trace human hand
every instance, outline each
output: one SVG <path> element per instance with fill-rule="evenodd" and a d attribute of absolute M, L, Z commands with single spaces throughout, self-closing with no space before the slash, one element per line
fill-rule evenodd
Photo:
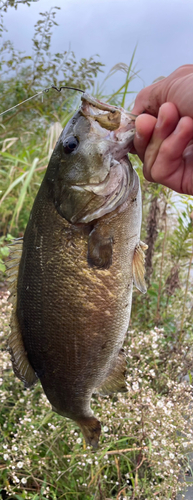
<path fill-rule="evenodd" d="M 193 140 L 193 65 L 188 65 L 180 68 L 166 78 L 142 90 L 137 96 L 132 113 L 139 114 L 145 111 L 152 114 L 144 114 L 139 116 L 136 120 L 136 133 L 134 141 L 135 150 L 144 163 L 144 174 L 147 180 L 160 183 L 180 193 L 193 194 L 193 145 L 189 142 Z"/>

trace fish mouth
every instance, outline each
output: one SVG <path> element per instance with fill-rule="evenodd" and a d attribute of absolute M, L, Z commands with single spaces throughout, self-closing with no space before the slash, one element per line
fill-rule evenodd
<path fill-rule="evenodd" d="M 90 122 L 90 137 L 92 136 L 107 143 L 111 154 L 118 161 L 125 157 L 131 148 L 135 133 L 135 120 L 137 116 L 128 111 L 124 110 L 123 108 L 103 103 L 85 93 L 82 97 L 82 103 L 80 111 Z"/>
<path fill-rule="evenodd" d="M 133 186 L 134 178 L 132 166 L 127 155 L 131 147 L 135 132 L 135 115 L 119 107 L 103 103 L 85 93 L 82 97 L 82 103 L 80 111 L 90 122 L 90 137 L 104 144 L 104 155 L 110 158 L 108 171 L 105 177 L 99 182 L 94 175 L 87 184 L 75 185 L 71 185 L 71 189 L 75 192 L 79 191 L 85 196 L 86 193 L 90 194 L 88 203 L 78 211 L 71 218 L 71 222 L 88 223 L 105 215 L 115 210 L 124 203 L 127 199 Z"/>
<path fill-rule="evenodd" d="M 129 111 L 127 111 L 120 107 L 104 103 L 101 102 L 88 94 L 84 93 L 81 98 L 82 104 L 80 110 L 83 115 L 92 123 L 95 121 L 99 124 L 101 128 L 105 129 L 105 131 L 116 131 L 115 136 L 119 141 L 125 132 L 127 134 L 131 129 L 135 130 L 135 120 L 137 116 Z"/>
<path fill-rule="evenodd" d="M 135 121 L 137 115 L 136 115 L 129 111 L 127 111 L 120 107 L 106 103 L 104 103 L 86 93 L 84 93 L 81 98 L 82 103 L 81 107 L 81 111 L 84 115 L 88 117 L 89 115 L 95 118 L 101 125 L 104 123 L 104 116 L 108 117 L 109 121 L 109 130 L 115 130 L 115 123 L 117 129 L 121 122 L 121 115 L 126 114 L 130 121 Z M 108 113 L 112 113 L 112 117 L 108 116 Z M 108 121 L 106 118 L 105 122 L 108 123 Z M 101 111 L 104 112 L 105 113 L 101 113 Z M 114 120 L 112 119 L 114 115 Z"/>
<path fill-rule="evenodd" d="M 79 182 L 73 182 L 64 187 L 61 197 L 57 205 L 59 213 L 73 224 L 87 224 L 112 212 L 112 218 L 125 207 L 125 202 L 129 203 L 128 197 L 136 191 L 136 195 L 139 188 L 138 179 L 127 155 L 131 147 L 135 132 L 135 116 L 121 108 L 100 102 L 91 96 L 83 93 L 82 100 L 82 104 L 79 110 L 79 116 L 83 115 L 89 123 L 86 133 L 86 145 L 83 149 L 82 161 L 84 162 L 86 156 L 86 164 L 87 172 L 86 179 L 79 177 Z M 90 150 L 94 154 L 88 153 Z"/>

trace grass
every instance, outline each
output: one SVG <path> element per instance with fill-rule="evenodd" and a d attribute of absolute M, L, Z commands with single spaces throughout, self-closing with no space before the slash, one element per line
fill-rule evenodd
<path fill-rule="evenodd" d="M 129 335 L 125 343 L 128 364 L 127 375 L 128 392 L 111 397 L 93 397 L 92 406 L 95 414 L 102 423 L 102 433 L 98 450 L 94 452 L 91 448 L 86 447 L 81 434 L 73 422 L 53 413 L 40 384 L 28 391 L 14 375 L 7 346 L 11 308 L 6 287 L 0 291 L 0 433 L 0 499 L 55 500 L 65 499 L 90 500 L 173 500 L 184 485 L 177 480 L 188 468 L 188 454 L 193 445 L 192 388 L 193 343 L 192 332 L 192 222 L 191 215 L 193 208 L 191 199 L 184 198 L 185 205 L 183 214 L 171 215 L 172 198 L 169 190 L 142 181 L 143 215 L 142 238 L 147 241 L 149 229 L 155 225 L 155 242 L 148 241 L 152 253 L 149 266 L 149 279 L 148 293 L 144 296 L 134 293 Z M 0 271 L 4 280 L 5 262 L 8 252 L 6 235 L 11 229 L 14 236 L 22 236 L 29 216 L 29 212 L 60 130 L 74 112 L 76 98 L 72 95 L 58 106 L 54 100 L 48 115 L 39 109 L 40 115 L 32 120 L 27 131 L 19 121 L 14 137 L 10 119 L 10 132 L 2 135 L 0 157 L 3 163 L 0 172 L 1 184 L 0 221 Z M 118 69 L 126 74 L 125 84 L 110 97 L 105 99 L 102 89 L 98 88 L 98 98 L 124 106 L 128 90 L 128 84 L 137 73 L 132 69 L 134 53 L 130 65 L 118 65 L 112 69 L 112 73 Z M 159 215 L 153 220 L 150 208 L 155 199 Z M 142 169 L 137 169 L 142 179 Z M 174 281 L 174 268 L 177 275 Z M 162 216 L 167 213 L 168 220 Z"/>
<path fill-rule="evenodd" d="M 182 486 L 177 480 L 182 468 L 182 464 L 186 462 L 185 455 L 193 445 L 193 418 L 189 408 L 192 403 L 192 391 L 191 382 L 180 381 L 180 375 L 184 368 L 184 362 L 188 368 L 192 363 L 192 354 L 189 343 L 184 342 L 180 352 L 172 354 L 172 344 L 168 344 L 167 334 L 159 327 L 147 332 L 132 330 L 126 345 L 128 364 L 128 393 L 111 397 L 94 397 L 92 407 L 102 422 L 103 428 L 99 449 L 95 452 L 90 448 L 85 446 L 81 433 L 72 422 L 53 413 L 40 385 L 36 385 L 32 390 L 24 389 L 23 384 L 14 376 L 7 347 L 7 338 L 9 334 L 9 321 L 11 306 L 8 301 L 8 292 L 4 291 L 1 295 L 0 307 L 1 313 L 0 333 L 2 342 L 0 357 L 1 374 L 0 387 L 1 408 L 0 412 L 1 438 L 0 481 L 2 498 L 43 500 L 68 499 L 88 500 L 93 499 L 103 500 L 108 499 L 165 500 L 174 499 Z"/>

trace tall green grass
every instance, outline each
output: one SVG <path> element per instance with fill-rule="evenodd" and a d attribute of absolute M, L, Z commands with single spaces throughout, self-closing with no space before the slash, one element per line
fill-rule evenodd
<path fill-rule="evenodd" d="M 1 163 L 0 173 L 1 189 L 0 216 L 1 246 L 0 261 L 3 283 L 0 299 L 0 332 L 1 340 L 0 363 L 0 423 L 1 427 L 0 488 L 2 498 L 39 500 L 50 499 L 107 500 L 111 499 L 122 500 L 174 500 L 182 486 L 177 479 L 188 467 L 188 453 L 193 444 L 192 417 L 192 364 L 193 360 L 192 341 L 192 294 L 193 290 L 192 275 L 193 248 L 192 243 L 193 228 L 192 219 L 193 204 L 191 197 L 179 196 L 177 205 L 170 190 L 144 181 L 140 162 L 134 156 L 132 160 L 138 170 L 142 187 L 143 209 L 142 239 L 149 244 L 147 273 L 148 291 L 144 297 L 134 290 L 133 305 L 129 336 L 126 340 L 128 367 L 127 379 L 128 391 L 125 395 L 119 394 L 111 398 L 93 397 L 93 408 L 103 425 L 99 449 L 95 452 L 85 445 L 80 432 L 72 422 L 51 412 L 50 406 L 38 383 L 32 390 L 26 390 L 14 375 L 7 347 L 11 306 L 7 299 L 9 294 L 6 290 L 4 261 L 8 254 L 7 234 L 22 236 L 25 229 L 33 201 L 41 182 L 57 137 L 77 106 L 77 96 L 71 95 L 67 100 L 65 95 L 59 108 L 53 99 L 51 108 L 44 117 L 38 103 L 34 101 L 37 113 L 27 131 L 20 118 L 15 131 L 13 122 L 9 121 L 8 138 L 2 126 L 0 159 Z M 94 94 L 102 99 L 124 106 L 129 92 L 129 84 L 136 74 L 133 64 L 133 54 L 130 65 L 124 66 L 125 80 L 118 91 L 106 98 L 100 86 Z M 154 238 L 150 238 L 150 229 L 153 225 L 155 231 Z"/>

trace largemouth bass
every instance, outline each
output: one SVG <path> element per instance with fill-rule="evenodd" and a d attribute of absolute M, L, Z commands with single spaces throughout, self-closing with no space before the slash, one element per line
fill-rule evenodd
<path fill-rule="evenodd" d="M 144 277 L 144 245 L 140 240 L 141 214 L 141 199 L 139 179 L 127 156 L 134 136 L 134 122 L 130 113 L 120 108 L 102 103 L 84 93 L 81 106 L 62 132 L 53 152 L 44 178 L 34 203 L 23 239 L 14 245 L 8 267 L 13 306 L 9 344 L 15 374 L 29 387 L 39 379 L 54 411 L 75 421 L 81 429 L 87 443 L 96 447 L 102 430 L 90 407 L 92 393 L 110 394 L 114 392 L 127 390 L 125 381 L 126 361 L 122 346 L 129 324 L 132 296 L 133 281 L 141 292 L 146 292 Z"/>

